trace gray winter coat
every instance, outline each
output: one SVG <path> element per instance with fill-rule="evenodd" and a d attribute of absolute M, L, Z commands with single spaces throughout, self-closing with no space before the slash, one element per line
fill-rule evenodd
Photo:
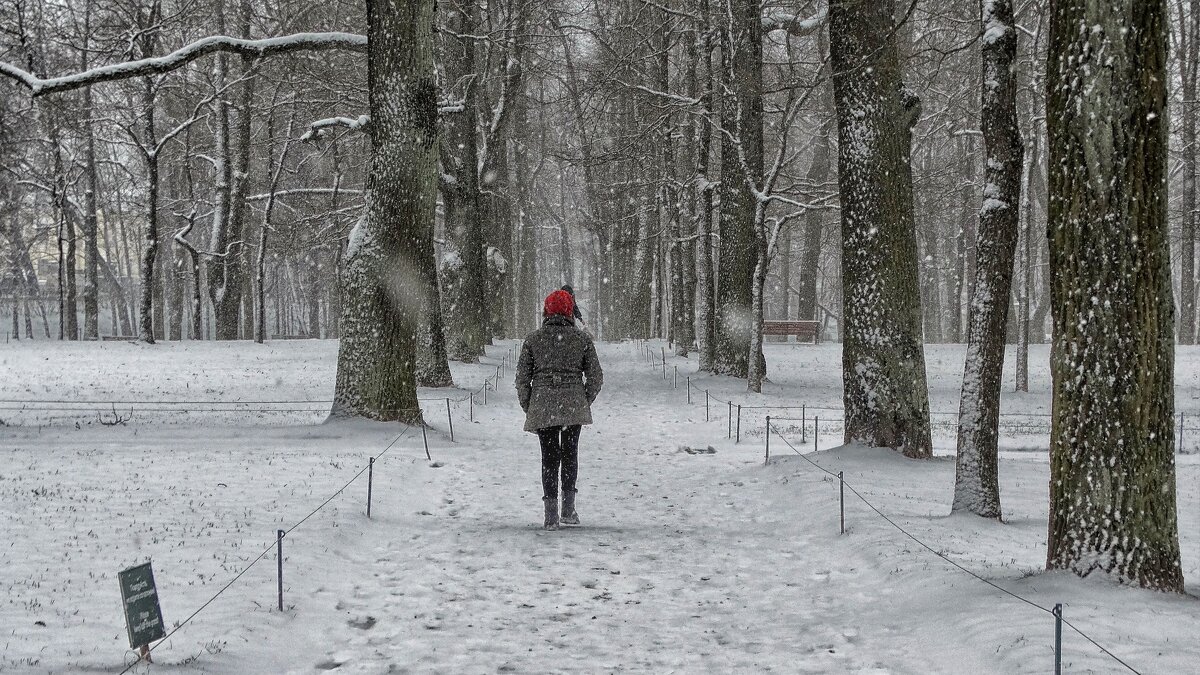
<path fill-rule="evenodd" d="M 524 431 L 533 432 L 546 427 L 592 424 L 590 405 L 601 391 L 603 375 L 592 338 L 583 331 L 575 327 L 571 319 L 561 316 L 552 316 L 545 319 L 542 327 L 525 337 L 516 371 L 516 386 L 521 407 L 527 413 Z"/>

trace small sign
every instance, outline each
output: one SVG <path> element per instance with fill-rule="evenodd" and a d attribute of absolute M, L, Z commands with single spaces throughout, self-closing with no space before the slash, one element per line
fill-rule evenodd
<path fill-rule="evenodd" d="M 151 643 L 164 637 L 164 625 L 150 562 L 119 572 L 119 579 L 131 649 L 143 648 Z"/>

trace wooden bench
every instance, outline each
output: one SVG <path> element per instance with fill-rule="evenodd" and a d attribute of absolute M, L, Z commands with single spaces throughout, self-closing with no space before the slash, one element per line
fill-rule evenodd
<path fill-rule="evenodd" d="M 811 338 L 813 344 L 819 343 L 820 324 L 818 321 L 804 320 L 787 321 L 781 320 L 765 320 L 763 326 L 763 336 L 791 336 Z"/>

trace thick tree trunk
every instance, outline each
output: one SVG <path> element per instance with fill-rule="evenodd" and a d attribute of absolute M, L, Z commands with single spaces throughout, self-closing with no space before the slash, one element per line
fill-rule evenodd
<path fill-rule="evenodd" d="M 476 363 L 486 342 L 488 315 L 485 304 L 488 296 L 486 280 L 486 253 L 480 206 L 477 97 L 480 85 L 475 60 L 477 17 L 478 12 L 475 0 L 453 0 L 448 3 L 447 32 L 441 37 L 446 73 L 446 86 L 453 97 L 462 101 L 464 109 L 443 119 L 442 163 L 444 171 L 454 179 L 443 186 L 446 233 L 455 243 L 463 262 L 459 289 L 454 302 L 454 320 L 448 326 L 452 332 L 448 341 L 450 359 Z"/>
<path fill-rule="evenodd" d="M 845 442 L 897 449 L 910 458 L 931 456 L 928 395 L 921 337 L 921 318 L 910 162 L 910 127 L 919 114 L 919 102 L 903 89 L 894 34 L 893 4 L 866 0 L 834 0 L 830 6 L 831 61 L 839 129 L 839 180 L 842 211 L 842 272 L 845 328 L 843 354 Z"/>
<path fill-rule="evenodd" d="M 753 314 L 753 278 L 758 259 L 755 225 L 756 199 L 749 186 L 762 184 L 763 164 L 762 21 L 760 3 L 755 0 L 723 0 L 722 18 L 717 21 L 721 31 L 724 90 L 721 103 L 721 169 L 720 244 L 716 309 L 716 346 L 713 372 L 744 378 L 748 376 Z"/>
<path fill-rule="evenodd" d="M 1174 322 L 1167 217 L 1167 13 L 1165 0 L 1091 0 L 1052 3 L 1047 67 L 1050 271 L 1054 329 L 1051 369 L 1053 380 L 1050 505 L 1047 566 L 1087 576 L 1098 571 L 1120 581 L 1156 589 L 1182 592 L 1174 461 Z"/>
<path fill-rule="evenodd" d="M 696 221 L 698 265 L 697 282 L 697 309 L 699 349 L 699 369 L 703 371 L 713 371 L 716 357 L 715 274 L 713 255 L 713 236 L 714 186 L 709 177 L 711 153 L 712 125 L 705 121 L 696 126 L 696 174 L 693 187 L 698 205 L 695 211 Z M 714 72 L 712 55 L 713 45 L 705 26 L 701 24 L 696 26 L 696 38 L 703 66 L 701 76 L 704 83 L 704 90 L 701 97 L 702 121 L 712 118 L 717 73 Z M 709 0 L 701 0 L 703 18 L 707 21 L 709 17 Z"/>
<path fill-rule="evenodd" d="M 398 4 L 369 0 L 367 6 L 369 51 L 368 61 L 371 155 L 366 218 L 352 232 L 346 256 L 343 309 L 333 416 L 353 416 L 418 423 L 422 418 L 416 395 L 415 366 L 415 341 L 421 318 L 431 302 L 421 278 L 421 258 L 433 256 L 431 234 L 437 195 L 437 91 L 434 68 L 435 0 L 412 0 Z"/>
<path fill-rule="evenodd" d="M 982 87 L 981 124 L 985 147 L 985 180 L 977 244 L 975 293 L 969 306 L 967 351 L 960 404 L 953 511 L 969 511 L 979 516 L 999 519 L 1001 514 L 998 478 L 998 425 L 1006 330 L 1010 305 L 1014 255 L 1018 236 L 1023 150 L 1016 112 L 1016 79 L 1014 69 L 1018 42 L 1011 0 L 992 0 L 981 4 Z"/>

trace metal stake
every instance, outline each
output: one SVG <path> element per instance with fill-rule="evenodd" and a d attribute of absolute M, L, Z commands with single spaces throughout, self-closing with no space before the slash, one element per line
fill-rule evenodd
<path fill-rule="evenodd" d="M 472 391 L 469 395 L 470 402 L 469 405 L 469 421 L 473 422 L 474 418 L 473 414 L 474 406 L 474 392 Z"/>
<path fill-rule="evenodd" d="M 806 432 L 806 408 L 805 404 L 802 404 L 802 418 L 801 433 L 802 435 L 801 442 L 807 441 L 806 440 L 805 436 Z"/>
<path fill-rule="evenodd" d="M 366 513 L 368 518 L 371 518 L 372 493 L 373 479 L 373 465 L 376 458 L 372 457 L 369 458 L 368 475 L 368 485 L 367 506 Z"/>
<path fill-rule="evenodd" d="M 838 475 L 839 479 L 840 507 L 840 533 L 845 534 L 844 498 L 844 481 L 843 472 L 839 471 Z"/>
<path fill-rule="evenodd" d="M 677 389 L 677 384 L 678 366 L 673 366 L 673 375 L 672 379 L 673 389 Z"/>
<path fill-rule="evenodd" d="M 732 428 L 733 406 L 732 401 L 728 402 L 727 427 L 727 439 L 732 438 Z"/>
<path fill-rule="evenodd" d="M 1062 603 L 1057 603 L 1054 607 L 1053 612 L 1055 619 L 1055 645 L 1054 649 L 1055 659 L 1055 667 L 1054 669 L 1055 675 L 1061 675 L 1062 637 Z"/>
<path fill-rule="evenodd" d="M 421 426 L 425 452 L 426 452 L 428 460 L 432 461 L 430 454 L 427 435 L 427 431 L 425 423 L 422 420 Z"/>
<path fill-rule="evenodd" d="M 446 408 L 448 424 L 450 439 L 452 442 L 455 440 L 454 435 L 454 430 L 452 417 L 451 412 L 451 403 L 449 398 L 446 398 Z"/>
<path fill-rule="evenodd" d="M 819 451 L 819 417 L 814 415 L 814 451 Z"/>
<path fill-rule="evenodd" d="M 741 411 L 741 407 L 740 403 L 737 407 L 736 432 L 735 443 L 740 443 L 740 431 Z"/>
<path fill-rule="evenodd" d="M 663 379 L 666 380 L 666 372 L 665 351 L 665 347 L 661 348 L 662 367 Z"/>
<path fill-rule="evenodd" d="M 765 445 L 765 452 L 764 465 L 769 464 L 770 450 L 770 436 L 771 432 L 770 415 L 766 415 L 766 422 Z"/>
<path fill-rule="evenodd" d="M 281 529 L 277 529 L 277 560 L 278 582 L 278 608 L 281 613 L 283 610 L 283 565 L 282 542 L 285 535 L 285 531 Z"/>
<path fill-rule="evenodd" d="M 708 390 L 706 388 L 705 393 L 705 404 L 706 422 L 710 421 L 710 395 Z"/>
<path fill-rule="evenodd" d="M 690 376 L 686 376 L 687 398 L 687 403 L 690 405 L 692 401 L 690 382 Z"/>

